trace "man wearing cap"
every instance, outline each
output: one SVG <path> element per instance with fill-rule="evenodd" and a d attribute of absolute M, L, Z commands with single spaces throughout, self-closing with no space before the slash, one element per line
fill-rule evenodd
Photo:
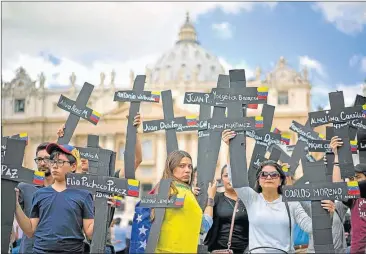
<path fill-rule="evenodd" d="M 80 162 L 80 155 L 78 150 L 72 146 L 68 145 L 60 145 L 52 143 L 46 147 L 46 151 L 50 154 L 50 159 L 49 163 L 54 183 L 51 185 L 40 189 L 36 191 L 33 198 L 32 207 L 29 218 L 25 215 L 18 202 L 19 190 L 16 188 L 16 208 L 15 215 L 20 227 L 28 237 L 34 237 L 33 253 L 65 252 L 82 253 L 83 249 L 84 232 L 89 239 L 93 235 L 94 220 L 94 207 L 92 195 L 88 190 L 66 188 L 66 174 L 75 171 Z"/>
<path fill-rule="evenodd" d="M 47 142 L 39 145 L 36 150 L 36 157 L 34 160 L 37 166 L 37 170 L 45 173 L 44 183 L 43 186 L 37 186 L 32 184 L 24 183 L 19 183 L 17 187 L 19 190 L 19 203 L 22 209 L 27 216 L 30 216 L 32 205 L 32 201 L 34 193 L 40 188 L 50 186 L 53 182 L 53 177 L 52 177 L 49 165 L 50 156 L 46 150 L 46 148 L 49 143 Z M 19 252 L 22 253 L 32 253 L 33 245 L 34 238 L 28 238 L 24 233 L 21 240 Z"/>
<path fill-rule="evenodd" d="M 350 208 L 351 212 L 351 253 L 365 253 L 366 249 L 366 198 L 362 198 L 355 199 L 351 199 L 343 203 Z M 337 148 L 342 146 L 343 144 L 342 140 L 335 135 L 331 140 L 330 146 L 332 149 L 335 156 L 334 162 L 333 173 L 333 182 L 341 182 L 342 180 L 338 160 Z M 358 181 L 360 188 L 361 192 L 364 192 L 364 182 L 366 179 L 366 164 L 359 164 L 355 166 L 355 173 L 354 180 Z"/>

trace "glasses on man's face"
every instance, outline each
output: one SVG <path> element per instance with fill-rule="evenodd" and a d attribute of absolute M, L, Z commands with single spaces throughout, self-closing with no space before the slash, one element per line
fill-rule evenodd
<path fill-rule="evenodd" d="M 280 174 L 277 172 L 270 172 L 262 171 L 261 173 L 260 171 L 259 177 L 263 179 L 267 179 L 268 177 L 269 175 L 271 179 L 276 179 L 280 177 Z"/>
<path fill-rule="evenodd" d="M 72 164 L 68 161 L 60 160 L 50 160 L 49 162 L 51 166 L 54 166 L 55 164 L 59 167 L 61 167 L 65 164 L 63 163 L 67 163 Z"/>
<path fill-rule="evenodd" d="M 39 164 L 43 162 L 46 164 L 49 164 L 50 160 L 50 158 L 49 157 L 41 158 L 43 157 L 38 157 L 34 159 L 35 163 Z"/>

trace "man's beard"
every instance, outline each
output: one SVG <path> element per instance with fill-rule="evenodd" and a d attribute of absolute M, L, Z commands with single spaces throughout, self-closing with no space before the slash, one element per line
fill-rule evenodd
<path fill-rule="evenodd" d="M 51 174 L 51 172 L 49 168 L 47 167 L 42 167 L 38 168 L 38 170 L 45 173 L 45 177 L 49 177 Z"/>

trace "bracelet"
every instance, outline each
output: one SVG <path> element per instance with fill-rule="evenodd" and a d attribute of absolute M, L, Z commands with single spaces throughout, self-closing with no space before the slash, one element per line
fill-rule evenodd
<path fill-rule="evenodd" d="M 210 198 L 208 198 L 207 205 L 208 206 L 214 207 L 214 199 Z"/>
<path fill-rule="evenodd" d="M 334 162 L 333 165 L 338 166 L 339 166 L 339 162 Z"/>

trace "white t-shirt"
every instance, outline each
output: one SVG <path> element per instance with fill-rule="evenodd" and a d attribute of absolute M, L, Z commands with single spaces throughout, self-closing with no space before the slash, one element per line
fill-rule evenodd
<path fill-rule="evenodd" d="M 234 188 L 238 196 L 243 202 L 247 210 L 249 222 L 249 250 L 259 247 L 272 247 L 283 250 L 289 253 L 294 251 L 293 242 L 293 231 L 290 240 L 290 230 L 288 213 L 284 202 L 282 202 L 282 194 L 278 199 L 271 202 L 266 201 L 261 193 L 257 193 L 251 187 L 244 187 L 240 188 Z M 312 223 L 311 219 L 304 210 L 299 202 L 288 202 L 291 218 L 292 232 L 296 222 L 303 231 L 310 233 L 312 230 Z M 261 249 L 263 248 L 252 251 L 252 253 L 284 253 L 274 249 Z M 228 165 L 228 171 L 230 177 L 231 175 L 231 170 Z"/>

